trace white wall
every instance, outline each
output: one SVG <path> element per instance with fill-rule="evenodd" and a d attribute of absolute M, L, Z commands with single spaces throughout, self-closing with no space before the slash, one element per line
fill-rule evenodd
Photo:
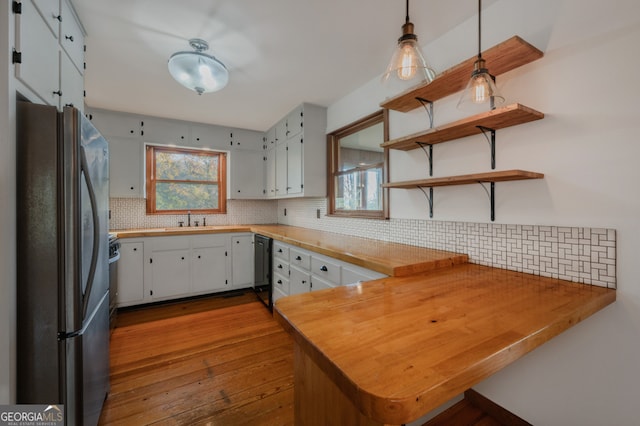
<path fill-rule="evenodd" d="M 0 370 L 0 404 L 6 404 L 15 402 L 15 314 L 16 310 L 15 287 L 16 272 L 15 267 L 15 229 L 16 219 L 15 208 L 6 206 L 15 206 L 15 134 L 13 120 L 15 113 L 15 93 L 11 77 L 13 66 L 8 59 L 12 52 L 13 15 L 10 11 L 12 2 L 0 2 L 0 53 L 4 59 L 0 63 L 0 205 L 4 206 L 0 210 L 0 365 L 4 366 Z"/>
<path fill-rule="evenodd" d="M 544 120 L 497 131 L 497 170 L 517 168 L 545 173 L 545 180 L 496 184 L 496 223 L 603 227 L 618 230 L 618 281 L 617 302 L 475 387 L 481 392 L 536 425 L 637 425 L 637 387 L 640 381 L 640 268 L 635 258 L 640 251 L 640 198 L 639 194 L 640 120 L 638 73 L 640 62 L 637 52 L 640 41 L 640 3 L 634 0 L 614 0 L 607 2 L 591 0 L 499 0 L 483 12 L 483 49 L 517 34 L 545 52 L 544 58 L 497 78 L 508 103 L 518 102 L 547 114 Z M 480 135 L 434 147 L 434 177 L 490 170 L 488 145 Z M 486 194 L 479 186 L 462 186 L 435 190 L 434 220 L 489 222 L 489 209 Z M 475 54 L 476 17 L 423 47 L 430 62 L 441 71 Z M 385 93 L 376 79 L 338 101 L 328 109 L 328 132 L 376 110 Z M 427 202 L 418 190 L 391 190 L 391 218 L 428 219 Z M 419 149 L 408 153 L 391 152 L 391 181 L 427 177 L 426 158 Z M 391 139 L 428 128 L 425 111 L 417 110 L 406 114 L 392 112 L 390 118 Z M 435 126 L 441 125 L 466 115 L 455 109 L 458 94 L 435 103 Z"/>

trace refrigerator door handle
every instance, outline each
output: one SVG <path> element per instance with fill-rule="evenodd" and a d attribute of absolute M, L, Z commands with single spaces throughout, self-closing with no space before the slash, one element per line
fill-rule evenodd
<path fill-rule="evenodd" d="M 98 219 L 98 208 L 94 189 L 88 171 L 89 169 L 85 152 L 84 147 L 81 147 L 81 172 L 84 173 L 91 205 L 93 225 L 93 243 L 90 267 L 87 279 L 87 283 L 85 292 L 83 295 L 83 304 L 82 317 L 85 317 L 94 280 L 98 257 L 100 237 Z"/>

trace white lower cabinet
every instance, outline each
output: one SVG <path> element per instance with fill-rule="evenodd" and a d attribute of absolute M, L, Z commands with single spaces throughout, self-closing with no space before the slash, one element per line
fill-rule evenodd
<path fill-rule="evenodd" d="M 121 240 L 120 253 L 121 257 L 117 262 L 117 279 L 118 285 L 117 290 L 116 301 L 118 306 L 127 306 L 142 303 L 144 298 L 144 244 L 141 240 L 129 241 L 125 241 Z"/>
<path fill-rule="evenodd" d="M 182 236 L 150 237 L 131 239 L 121 239 L 121 257 L 118 264 L 118 289 L 117 302 L 119 307 L 128 306 L 218 292 L 234 289 L 253 287 L 253 233 L 226 233 L 224 234 L 203 234 Z"/>
<path fill-rule="evenodd" d="M 163 300 L 187 295 L 191 292 L 190 283 L 190 258 L 189 239 L 186 237 L 157 237 L 145 245 L 149 248 L 149 259 L 150 271 L 149 278 L 150 284 L 149 297 L 154 300 Z"/>
<path fill-rule="evenodd" d="M 274 240 L 273 247 L 273 301 L 285 296 L 326 289 L 342 285 L 346 285 L 364 281 L 373 280 L 386 277 L 384 274 L 327 256 Z"/>
<path fill-rule="evenodd" d="M 233 287 L 238 288 L 249 287 L 253 285 L 254 279 L 254 257 L 253 234 L 244 234 L 231 237 L 232 278 Z"/>
<path fill-rule="evenodd" d="M 191 257 L 191 289 L 192 293 L 205 293 L 217 291 L 226 290 L 230 288 L 230 283 L 228 277 L 230 258 L 228 255 L 227 243 L 228 237 L 224 235 L 199 235 L 191 238 L 191 246 L 192 250 Z"/>
<path fill-rule="evenodd" d="M 307 271 L 294 266 L 290 266 L 289 289 L 289 293 L 290 295 L 303 293 L 311 291 L 311 274 Z"/>

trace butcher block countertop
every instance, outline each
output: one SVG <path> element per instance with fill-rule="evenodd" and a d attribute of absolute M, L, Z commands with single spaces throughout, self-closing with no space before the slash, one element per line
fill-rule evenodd
<path fill-rule="evenodd" d="M 287 297 L 276 301 L 274 316 L 294 337 L 296 344 L 296 421 L 302 421 L 319 416 L 327 407 L 314 407 L 319 395 L 338 389 L 325 405 L 337 405 L 340 395 L 367 421 L 340 414 L 342 420 L 359 424 L 402 424 L 416 419 L 498 371 L 555 336 L 615 301 L 615 290 L 546 278 L 471 264 L 464 264 L 411 276 L 390 278 Z"/>
<path fill-rule="evenodd" d="M 141 229 L 114 231 L 119 238 L 125 238 L 182 235 L 241 232 L 255 232 L 292 245 L 303 248 L 376 271 L 391 276 L 404 276 L 468 262 L 467 254 L 462 254 L 370 239 L 350 236 L 305 228 L 282 225 L 230 225 L 225 226 L 185 227 Z"/>

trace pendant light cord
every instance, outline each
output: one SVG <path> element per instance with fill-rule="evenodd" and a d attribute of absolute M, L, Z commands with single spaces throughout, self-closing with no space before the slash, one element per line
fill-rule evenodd
<path fill-rule="evenodd" d="M 481 59 L 481 8 L 482 8 L 481 4 L 481 0 L 478 0 L 478 59 Z"/>
<path fill-rule="evenodd" d="M 409 13 L 409 0 L 406 0 L 406 15 L 405 22 L 408 23 L 410 22 Z"/>

